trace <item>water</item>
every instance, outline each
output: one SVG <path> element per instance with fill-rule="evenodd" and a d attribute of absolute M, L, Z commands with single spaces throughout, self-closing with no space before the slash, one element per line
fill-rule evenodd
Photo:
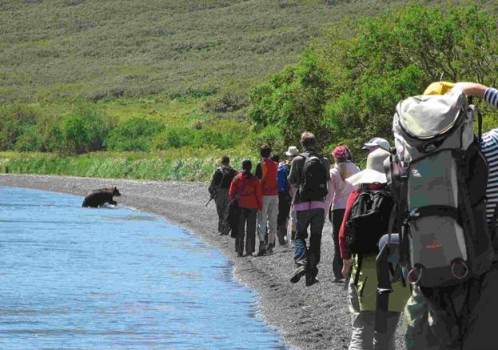
<path fill-rule="evenodd" d="M 256 296 L 252 291 L 233 280 L 232 267 L 224 256 L 186 231 L 171 225 L 157 216 L 124 208 L 108 209 L 81 209 L 81 197 L 24 189 L 0 187 L 0 349 L 268 349 L 284 349 L 282 340 L 275 330 L 269 328 L 256 314 Z"/>

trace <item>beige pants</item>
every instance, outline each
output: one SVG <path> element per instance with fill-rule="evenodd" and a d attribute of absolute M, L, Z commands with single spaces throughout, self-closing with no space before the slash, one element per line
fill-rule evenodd
<path fill-rule="evenodd" d="M 266 242 L 267 226 L 268 228 L 268 244 L 275 245 L 275 241 L 277 230 L 278 206 L 278 194 L 273 196 L 263 196 L 263 205 L 262 210 L 258 212 L 257 221 L 258 231 L 258 235 L 260 242 Z"/>

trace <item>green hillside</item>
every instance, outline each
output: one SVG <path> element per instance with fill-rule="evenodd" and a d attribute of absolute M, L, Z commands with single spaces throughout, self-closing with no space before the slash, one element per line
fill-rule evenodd
<path fill-rule="evenodd" d="M 453 79 L 471 79 L 490 84 L 496 84 L 498 54 L 496 36 L 497 1 L 416 1 L 420 8 L 406 6 L 407 1 L 355 0 L 15 0 L 0 2 L 0 152 L 0 170 L 78 175 L 151 178 L 204 179 L 209 175 L 214 159 L 227 152 L 238 160 L 253 155 L 261 143 L 272 143 L 278 152 L 294 141 L 303 127 L 318 132 L 326 150 L 338 142 L 346 142 L 354 147 L 371 134 L 388 136 L 390 115 L 397 99 L 419 92 L 423 86 L 446 71 L 445 64 L 457 66 Z M 442 60 L 426 68 L 425 53 Z M 394 40 L 391 27 L 406 35 L 406 41 Z M 488 127 L 495 126 L 495 115 L 485 121 Z M 438 10 L 424 14 L 421 9 L 435 6 Z M 474 5 L 465 8 L 454 4 Z"/>
<path fill-rule="evenodd" d="M 375 13 L 384 5 L 384 1 L 360 1 L 335 5 L 327 5 L 325 1 L 265 0 L 149 0 L 145 1 L 125 0 L 18 0 L 0 2 L 0 64 L 2 68 L 0 75 L 0 100 L 17 99 L 56 99 L 61 97 L 82 96 L 95 100 L 106 97 L 137 96 L 165 93 L 171 96 L 194 95 L 208 95 L 221 90 L 245 90 L 271 73 L 294 61 L 301 51 L 325 24 L 334 22 L 344 15 L 352 13 L 366 14 Z"/>

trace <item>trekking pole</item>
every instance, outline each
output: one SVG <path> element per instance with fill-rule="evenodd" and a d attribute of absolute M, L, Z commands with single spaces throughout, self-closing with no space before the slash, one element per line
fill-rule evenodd
<path fill-rule="evenodd" d="M 209 204 L 214 198 L 215 197 L 210 197 L 210 199 L 205 203 L 205 207 L 207 207 Z"/>

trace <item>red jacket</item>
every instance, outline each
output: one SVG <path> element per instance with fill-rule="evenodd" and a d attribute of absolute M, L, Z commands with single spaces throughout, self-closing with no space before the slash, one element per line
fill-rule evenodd
<path fill-rule="evenodd" d="M 229 192 L 229 196 L 230 200 L 234 199 L 237 194 L 239 199 L 238 201 L 239 207 L 244 208 L 255 208 L 261 211 L 262 205 L 262 194 L 260 184 L 258 178 L 254 176 L 248 176 L 244 173 L 239 173 L 233 180 L 231 184 Z"/>

